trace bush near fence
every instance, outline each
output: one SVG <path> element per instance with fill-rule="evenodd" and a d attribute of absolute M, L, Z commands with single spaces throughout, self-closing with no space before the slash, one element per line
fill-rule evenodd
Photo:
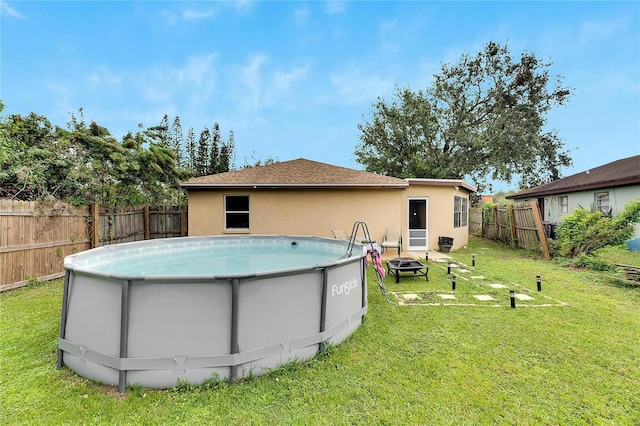
<path fill-rule="evenodd" d="M 469 209 L 469 218 L 468 222 L 469 226 L 469 233 L 473 235 L 482 236 L 482 207 L 473 207 Z"/>
<path fill-rule="evenodd" d="M 101 209 L 96 205 L 77 207 L 61 203 L 48 203 L 17 201 L 0 199 L 0 291 L 21 287 L 33 280 L 46 280 L 64 276 L 63 260 L 65 256 L 95 247 L 111 244 L 149 239 L 187 236 L 187 208 L 178 206 L 141 207 L 125 207 L 112 212 Z"/>
<path fill-rule="evenodd" d="M 500 241 L 506 244 L 532 250 L 540 250 L 547 260 L 551 258 L 550 247 L 545 232 L 540 212 L 537 201 L 530 201 L 511 204 L 504 206 L 492 206 L 483 209 L 482 216 L 482 236 L 485 238 Z"/>

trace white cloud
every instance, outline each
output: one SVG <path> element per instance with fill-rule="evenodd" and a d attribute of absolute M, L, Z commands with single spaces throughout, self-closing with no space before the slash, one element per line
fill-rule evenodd
<path fill-rule="evenodd" d="M 241 80 L 249 90 L 249 95 L 244 104 L 250 108 L 258 108 L 260 104 L 262 85 L 262 80 L 261 69 L 263 65 L 267 60 L 267 56 L 261 53 L 251 56 L 248 65 L 241 69 L 240 74 Z"/>
<path fill-rule="evenodd" d="M 276 66 L 267 53 L 259 52 L 248 57 L 243 65 L 230 67 L 225 74 L 227 92 L 227 96 L 220 101 L 225 105 L 220 110 L 234 121 L 237 125 L 253 127 L 266 124 L 274 111 L 290 111 L 307 102 L 309 94 L 305 87 L 301 88 L 308 76 L 309 70 L 308 65 L 298 65 L 287 67 Z"/>
<path fill-rule="evenodd" d="M 123 81 L 121 77 L 113 73 L 109 70 L 103 67 L 100 67 L 92 73 L 87 76 L 87 80 L 94 85 L 99 85 L 103 84 L 110 85 L 119 84 Z"/>
<path fill-rule="evenodd" d="M 367 75 L 357 69 L 348 70 L 341 74 L 332 73 L 330 76 L 330 81 L 334 88 L 334 92 L 337 96 L 336 101 L 343 104 L 351 104 L 370 103 L 374 101 L 378 96 L 382 96 L 386 93 L 390 93 L 394 90 L 395 84 L 393 78 L 385 78 L 375 75 Z"/>
<path fill-rule="evenodd" d="M 629 19 L 626 17 L 618 17 L 610 19 L 597 21 L 595 20 L 589 20 L 582 23 L 580 36 L 582 43 L 600 42 L 608 39 L 629 25 Z"/>
<path fill-rule="evenodd" d="M 188 9 L 182 10 L 182 19 L 188 21 L 200 20 L 212 18 L 216 15 L 216 11 L 214 9 L 198 10 Z"/>
<path fill-rule="evenodd" d="M 299 25 L 303 25 L 307 23 L 311 15 L 311 13 L 309 9 L 305 7 L 304 8 L 296 9 L 294 12 L 294 18 L 295 22 Z"/>
<path fill-rule="evenodd" d="M 0 15 L 5 15 L 12 18 L 22 19 L 26 19 L 26 16 L 20 12 L 10 6 L 6 2 L 0 1 Z"/>
<path fill-rule="evenodd" d="M 237 0 L 235 3 L 235 9 L 238 11 L 242 12 L 246 12 L 250 11 L 255 3 L 254 1 L 246 0 Z"/>
<path fill-rule="evenodd" d="M 346 3 L 345 1 L 335 0 L 327 0 L 325 4 L 325 12 L 329 14 L 336 14 L 343 13 L 346 9 Z"/>
<path fill-rule="evenodd" d="M 217 55 L 213 53 L 204 55 L 192 56 L 188 57 L 184 67 L 174 70 L 174 72 L 179 79 L 184 82 L 192 82 L 199 86 L 210 86 L 215 79 L 215 70 L 214 61 Z"/>
<path fill-rule="evenodd" d="M 396 20 L 383 22 L 380 30 L 381 36 L 381 48 L 386 51 L 391 53 L 395 53 L 399 52 L 401 47 L 395 40 L 395 36 L 398 29 L 398 22 Z"/>
<path fill-rule="evenodd" d="M 190 22 L 204 20 L 214 18 L 217 14 L 217 10 L 211 7 L 206 9 L 199 9 L 187 8 L 177 11 L 166 9 L 161 10 L 160 14 L 166 21 L 169 26 L 173 26 L 181 22 Z"/>
<path fill-rule="evenodd" d="M 305 80 L 308 73 L 307 67 L 298 67 L 288 71 L 276 71 L 273 75 L 270 80 L 269 86 L 266 90 L 264 98 L 264 105 L 270 107 L 279 104 L 280 107 L 287 105 L 294 107 L 297 105 L 297 97 L 298 93 L 295 92 L 294 87 L 295 83 Z"/>

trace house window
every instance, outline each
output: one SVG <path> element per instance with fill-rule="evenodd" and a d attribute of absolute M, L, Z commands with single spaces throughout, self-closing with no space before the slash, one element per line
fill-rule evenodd
<path fill-rule="evenodd" d="M 225 198 L 225 229 L 249 229 L 249 195 L 227 195 Z"/>
<path fill-rule="evenodd" d="M 468 210 L 468 199 L 466 198 L 454 196 L 454 228 L 462 227 L 467 226 Z"/>
<path fill-rule="evenodd" d="M 609 197 L 609 192 L 599 192 L 595 193 L 595 204 L 596 210 L 598 210 L 605 214 L 609 214 L 610 212 Z"/>
<path fill-rule="evenodd" d="M 568 212 L 568 196 L 560 196 L 558 197 L 559 201 L 560 209 L 560 214 L 567 214 Z"/>

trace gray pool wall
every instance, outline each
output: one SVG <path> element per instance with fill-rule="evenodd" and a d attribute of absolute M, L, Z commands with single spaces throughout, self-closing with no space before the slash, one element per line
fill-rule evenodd
<path fill-rule="evenodd" d="M 183 381 L 195 384 L 211 379 L 234 380 L 251 375 L 259 375 L 292 361 L 304 361 L 314 356 L 324 343 L 339 344 L 359 327 L 367 310 L 365 259 L 361 246 L 357 246 L 352 257 L 305 267 L 222 276 L 120 276 L 74 266 L 74 255 L 65 259 L 66 272 L 59 342 L 58 369 L 64 364 L 80 375 L 102 383 L 118 386 L 122 393 L 128 385 L 141 385 L 156 388 L 171 388 Z M 288 237 L 283 237 L 302 244 L 307 242 L 344 245 L 346 252 L 346 243 L 337 240 L 314 237 Z M 148 241 L 111 246 L 110 250 L 126 249 L 131 244 L 142 246 Z M 85 265 L 91 250 L 81 253 Z M 186 238 L 164 239 L 167 245 L 173 240 L 184 242 Z M 229 238 L 234 237 L 185 237 L 194 239 Z"/>

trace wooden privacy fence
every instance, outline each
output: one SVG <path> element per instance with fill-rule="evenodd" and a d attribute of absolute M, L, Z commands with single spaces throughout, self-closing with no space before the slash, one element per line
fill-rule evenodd
<path fill-rule="evenodd" d="M 187 208 L 176 206 L 142 207 L 127 207 L 121 208 L 116 212 L 110 212 L 93 205 L 91 223 L 97 223 L 98 232 L 92 235 L 92 247 L 96 247 L 111 244 L 161 238 L 187 236 Z"/>
<path fill-rule="evenodd" d="M 65 256 L 90 248 L 89 227 L 86 218 L 90 212 L 87 206 L 77 208 L 63 204 L 45 205 L 35 202 L 4 200 L 0 199 L 0 291 L 16 288 L 27 284 L 31 278 L 44 280 L 56 278 L 63 273 L 63 260 Z"/>
<path fill-rule="evenodd" d="M 483 210 L 482 225 L 482 235 L 486 238 L 501 241 L 506 244 L 510 244 L 510 233 L 509 226 L 510 226 L 507 206 L 498 206 L 492 208 Z"/>
<path fill-rule="evenodd" d="M 544 229 L 537 201 L 531 201 L 511 204 L 507 206 L 499 206 L 483 210 L 482 227 L 482 236 L 489 239 L 498 240 L 508 244 L 512 244 L 522 248 L 540 250 L 547 259 L 551 259 L 550 247 Z"/>
<path fill-rule="evenodd" d="M 0 199 L 0 292 L 26 285 L 31 279 L 46 280 L 56 278 L 64 275 L 63 262 L 65 256 L 95 247 L 111 244 L 149 239 L 187 236 L 187 207 L 164 206 L 158 207 L 128 207 L 120 209 L 116 212 L 110 212 L 100 209 L 97 205 L 76 207 L 61 203 L 50 205 L 34 202 L 28 202 Z"/>

